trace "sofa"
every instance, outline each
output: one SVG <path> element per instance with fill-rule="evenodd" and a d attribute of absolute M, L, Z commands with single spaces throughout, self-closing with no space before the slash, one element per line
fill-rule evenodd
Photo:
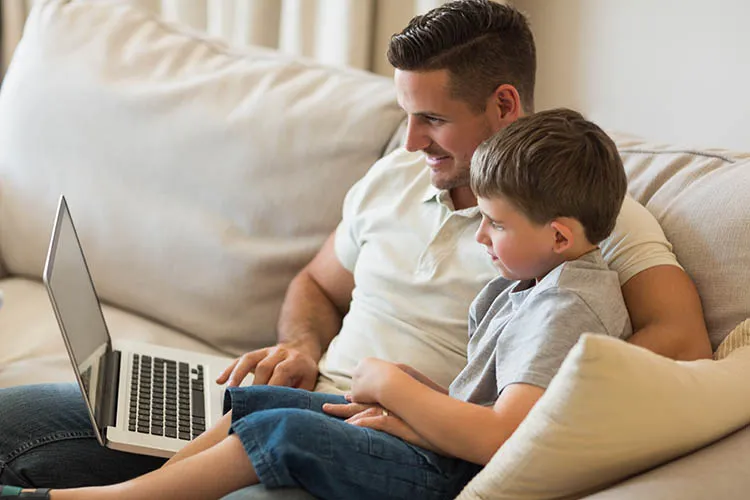
<path fill-rule="evenodd" d="M 58 197 L 66 195 L 111 336 L 231 357 L 275 342 L 275 324 L 287 285 L 336 227 L 346 191 L 376 160 L 400 145 L 404 121 L 390 79 L 355 70 L 336 68 L 254 47 L 236 48 L 159 19 L 124 2 L 45 0 L 37 2 L 0 91 L 0 287 L 5 301 L 0 311 L 0 387 L 75 380 L 41 277 Z M 741 382 L 750 370 L 746 349 L 738 348 L 721 361 L 678 363 L 619 341 L 615 344 L 583 336 L 534 412 L 482 473 L 463 491 L 461 498 L 587 498 L 600 500 L 655 498 L 747 498 L 750 480 L 744 471 L 750 464 L 750 413 Z M 750 206 L 745 202 L 750 182 L 750 153 L 658 144 L 613 131 L 628 174 L 630 194 L 652 211 L 700 293 L 713 348 L 718 348 L 750 315 Z M 596 413 L 602 426 L 585 424 L 595 435 L 579 435 L 577 445 L 558 448 L 556 456 L 543 455 L 559 435 L 547 431 L 568 421 L 572 430 Z M 579 462 L 576 452 L 596 448 L 586 469 L 570 472 L 563 465 Z M 647 426 L 656 437 L 632 440 L 626 433 Z M 592 402 L 591 412 L 570 407 L 573 401 Z M 639 409 L 618 409 L 630 396 Z M 618 450 L 632 442 L 642 443 L 620 456 Z M 628 453 L 639 458 L 617 461 Z"/>

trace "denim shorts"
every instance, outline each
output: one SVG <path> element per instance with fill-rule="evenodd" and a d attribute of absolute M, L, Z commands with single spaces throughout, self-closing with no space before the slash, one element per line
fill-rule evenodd
<path fill-rule="evenodd" d="M 446 457 L 413 445 L 384 432 L 352 425 L 322 412 L 323 403 L 346 403 L 344 397 L 283 387 L 253 386 L 227 389 L 223 411 L 233 411 L 230 433 L 236 433 L 242 442 L 261 482 L 268 488 L 295 487 L 302 488 L 321 499 L 410 499 L 453 499 L 482 467 L 460 459 Z"/>

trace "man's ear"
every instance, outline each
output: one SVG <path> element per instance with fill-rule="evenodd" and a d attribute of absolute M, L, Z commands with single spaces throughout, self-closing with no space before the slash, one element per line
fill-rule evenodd
<path fill-rule="evenodd" d="M 513 85 L 507 84 L 502 84 L 497 87 L 494 92 L 492 98 L 492 103 L 497 111 L 498 117 L 504 124 L 509 124 L 513 122 L 523 115 L 523 110 L 521 104 L 520 96 L 517 90 Z"/>
<path fill-rule="evenodd" d="M 563 218 L 554 219 L 550 224 L 550 226 L 554 232 L 553 234 L 554 238 L 553 249 L 555 253 L 560 254 L 568 250 L 574 244 L 575 236 L 572 226 Z"/>

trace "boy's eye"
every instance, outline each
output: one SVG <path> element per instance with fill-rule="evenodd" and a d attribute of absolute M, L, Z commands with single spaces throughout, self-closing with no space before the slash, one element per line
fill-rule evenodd
<path fill-rule="evenodd" d="M 503 226 L 500 224 L 496 222 L 489 219 L 489 217 L 484 214 L 482 214 L 482 216 L 483 220 L 487 222 L 490 226 L 491 227 L 496 230 L 503 230 Z"/>
<path fill-rule="evenodd" d="M 443 120 L 439 118 L 431 116 L 424 116 L 424 119 L 430 123 L 434 124 L 443 122 Z"/>

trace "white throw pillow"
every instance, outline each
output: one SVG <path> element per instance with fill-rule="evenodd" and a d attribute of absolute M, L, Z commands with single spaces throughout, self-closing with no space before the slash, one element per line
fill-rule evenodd
<path fill-rule="evenodd" d="M 99 294 L 107 302 L 187 333 L 231 354 L 274 343 L 279 310 L 289 281 L 309 261 L 340 220 L 344 194 L 380 156 L 403 118 L 391 80 L 360 71 L 335 68 L 255 48 L 237 49 L 163 21 L 126 1 L 82 1 L 46 0 L 36 2 L 0 92 L 0 257 L 8 273 L 40 279 L 58 197 L 65 193 Z"/>
<path fill-rule="evenodd" d="M 459 500 L 492 499 L 535 500 L 577 497 L 713 442 L 750 422 L 750 399 L 747 392 L 747 381 L 750 377 L 750 348 L 736 349 L 721 361 L 705 360 L 689 362 L 677 362 L 628 343 L 605 336 L 584 334 L 569 354 L 547 390 L 518 429 L 460 495 Z"/>

